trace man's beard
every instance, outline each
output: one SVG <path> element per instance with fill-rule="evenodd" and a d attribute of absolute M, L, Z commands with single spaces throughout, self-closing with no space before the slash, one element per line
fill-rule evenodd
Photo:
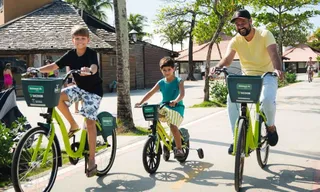
<path fill-rule="evenodd" d="M 251 29 L 251 27 L 250 25 L 248 29 L 246 28 L 239 29 L 238 32 L 241 36 L 246 36 L 250 33 Z"/>

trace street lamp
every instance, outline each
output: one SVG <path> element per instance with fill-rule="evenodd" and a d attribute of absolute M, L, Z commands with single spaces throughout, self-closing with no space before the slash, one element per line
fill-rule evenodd
<path fill-rule="evenodd" d="M 131 42 L 132 41 L 134 43 L 138 42 L 137 41 L 137 36 L 138 32 L 133 29 L 129 32 L 129 37 Z"/>

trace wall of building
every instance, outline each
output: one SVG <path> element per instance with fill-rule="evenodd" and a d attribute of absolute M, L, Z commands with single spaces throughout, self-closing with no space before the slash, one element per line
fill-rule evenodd
<path fill-rule="evenodd" d="M 102 54 L 101 57 L 101 75 L 103 82 L 103 88 L 104 92 L 110 92 L 110 87 L 108 86 L 114 82 L 112 81 L 116 81 L 117 79 L 117 64 L 116 55 L 114 54 Z M 130 64 L 130 87 L 131 89 L 135 89 L 136 87 L 136 80 L 135 76 L 136 70 L 135 64 L 136 65 L 135 57 L 131 56 L 130 56 L 129 60 Z"/>
<path fill-rule="evenodd" d="M 130 45 L 130 55 L 131 55 L 135 58 L 136 68 L 135 79 L 136 77 L 136 88 L 139 89 L 143 89 L 144 87 L 144 54 L 143 54 L 144 49 L 144 45 L 142 44 L 132 44 L 134 45 Z"/>
<path fill-rule="evenodd" d="M 159 60 L 165 56 L 170 56 L 171 52 L 171 51 L 159 48 L 156 47 L 148 44 L 146 44 L 145 47 L 145 86 L 146 88 L 150 88 L 154 86 L 156 82 L 162 78 L 163 78 L 162 74 L 159 67 Z"/>
<path fill-rule="evenodd" d="M 4 12 L 0 13 L 0 25 L 1 25 L 9 21 L 24 15 L 33 11 L 44 6 L 45 5 L 50 3 L 54 1 L 52 0 L 28 0 L 27 4 L 26 1 L 27 0 L 3 0 L 3 11 Z"/>

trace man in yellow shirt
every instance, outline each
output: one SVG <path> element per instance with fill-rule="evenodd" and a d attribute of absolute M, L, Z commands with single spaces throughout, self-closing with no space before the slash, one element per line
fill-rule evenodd
<path fill-rule="evenodd" d="M 236 53 L 239 55 L 242 70 L 245 75 L 261 75 L 267 72 L 275 72 L 281 80 L 283 77 L 283 73 L 280 58 L 277 50 L 277 46 L 274 37 L 270 31 L 257 29 L 252 26 L 252 21 L 250 13 L 246 9 L 241 9 L 234 14 L 231 21 L 235 26 L 239 34 L 232 38 L 228 46 L 228 48 L 224 57 L 211 72 L 214 73 L 215 68 L 220 68 L 225 66 L 229 66 L 232 62 Z M 261 107 L 267 118 L 268 141 L 271 146 L 275 146 L 278 141 L 278 136 L 274 122 L 275 120 L 276 104 L 275 102 L 278 85 L 277 78 L 270 75 L 264 77 L 263 86 L 260 99 L 261 103 Z M 231 102 L 229 95 L 227 101 L 229 119 L 232 130 L 234 133 L 234 126 L 239 115 L 239 105 Z M 231 154 L 233 150 L 233 143 L 229 148 L 228 153 Z"/>

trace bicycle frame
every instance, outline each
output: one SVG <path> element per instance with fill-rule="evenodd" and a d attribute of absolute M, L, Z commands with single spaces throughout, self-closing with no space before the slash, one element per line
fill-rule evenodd
<path fill-rule="evenodd" d="M 161 138 L 156 140 L 156 153 L 158 153 L 158 151 L 160 144 L 160 140 L 162 141 L 164 145 L 168 148 L 169 151 L 172 151 L 173 149 L 172 142 L 173 136 L 170 130 L 170 134 L 167 133 L 159 120 L 153 122 L 153 125 L 156 125 L 156 133 L 153 132 L 152 135 L 155 136 L 156 134 L 157 138 Z M 181 139 L 184 140 L 184 139 L 181 135 Z M 184 146 L 184 144 L 181 145 Z M 169 142 L 166 141 L 168 140 Z"/>
<path fill-rule="evenodd" d="M 42 126 L 46 127 L 50 127 L 49 134 L 49 141 L 47 146 L 45 150 L 41 165 L 44 165 L 47 160 L 47 157 L 50 150 L 50 146 L 51 146 L 55 136 L 55 127 L 53 121 L 52 123 L 52 119 L 55 119 L 59 126 L 63 137 L 63 141 L 65 145 L 66 152 L 70 157 L 75 158 L 80 158 L 83 154 L 85 148 L 86 140 L 87 130 L 83 129 L 81 135 L 79 148 L 74 152 L 71 148 L 71 147 L 66 127 L 62 119 L 58 113 L 54 107 L 52 110 L 52 115 L 50 120 L 50 126 L 44 126 L 49 124 L 43 124 Z M 32 161 L 35 161 L 39 151 L 42 141 L 42 135 L 40 135 L 37 142 L 36 147 L 32 156 Z M 100 131 L 102 129 L 100 125 L 96 120 L 96 125 Z M 50 109 L 47 110 L 50 111 Z"/>
<path fill-rule="evenodd" d="M 255 103 L 256 108 L 256 112 L 255 116 L 256 116 L 254 123 L 254 127 L 253 128 L 250 112 L 246 103 L 241 103 L 241 114 L 236 122 L 234 133 L 234 146 L 232 155 L 235 155 L 235 152 L 237 148 L 237 143 L 236 138 L 238 138 L 238 122 L 240 119 L 244 119 L 247 123 L 248 124 L 246 132 L 246 133 L 245 156 L 248 157 L 249 155 L 249 149 L 254 150 L 259 147 L 259 136 L 260 138 L 259 132 L 260 134 L 259 126 L 260 120 L 259 122 L 259 117 L 262 117 L 264 122 L 266 122 L 266 118 L 262 111 L 260 109 L 260 103 Z"/>

